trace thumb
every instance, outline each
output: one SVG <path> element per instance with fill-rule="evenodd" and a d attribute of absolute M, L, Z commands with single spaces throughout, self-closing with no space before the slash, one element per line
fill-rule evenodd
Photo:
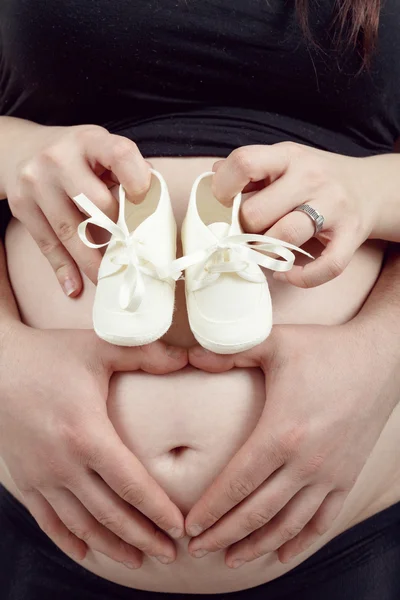
<path fill-rule="evenodd" d="M 157 341 L 147 345 L 135 347 L 123 347 L 114 345 L 101 341 L 100 348 L 101 357 L 104 364 L 113 372 L 141 370 L 153 374 L 165 374 L 177 371 L 185 367 L 188 362 L 187 349 L 167 345 L 161 341 Z"/>
<path fill-rule="evenodd" d="M 273 334 L 267 340 L 251 349 L 240 353 L 229 355 L 216 354 L 205 349 L 200 346 L 194 346 L 189 351 L 189 363 L 196 368 L 209 372 L 216 373 L 225 372 L 234 368 L 249 368 L 260 367 L 265 371 L 274 354 L 276 345 Z"/>

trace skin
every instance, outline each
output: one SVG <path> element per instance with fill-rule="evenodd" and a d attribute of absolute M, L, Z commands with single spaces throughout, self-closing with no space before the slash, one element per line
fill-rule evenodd
<path fill-rule="evenodd" d="M 362 158 L 348 157 L 289 142 L 268 146 L 246 146 L 233 151 L 226 160 L 214 164 L 213 192 L 223 204 L 230 206 L 233 197 L 244 189 L 256 192 L 243 204 L 242 217 L 245 230 L 254 233 L 262 233 L 301 246 L 315 235 L 314 223 L 306 214 L 292 211 L 299 205 L 308 204 L 324 216 L 325 222 L 322 231 L 315 237 L 327 247 L 318 259 L 303 266 L 295 266 L 290 272 L 273 274 L 275 278 L 303 288 L 315 287 L 327 282 L 340 275 L 348 265 L 356 250 L 368 239 L 380 239 L 400 243 L 400 204 L 398 200 L 400 158 L 396 155 L 385 155 Z"/>
<path fill-rule="evenodd" d="M 140 568 L 144 553 L 166 563 L 175 560 L 176 548 L 171 538 L 180 538 L 184 534 L 182 513 L 118 437 L 107 414 L 107 401 L 110 378 L 114 372 L 142 370 L 150 373 L 159 374 L 174 372 L 187 364 L 186 350 L 169 347 L 160 341 L 142 348 L 123 348 L 105 343 L 89 330 L 37 330 L 21 324 L 7 279 L 3 247 L 0 243 L 0 383 L 2 401 L 0 405 L 0 453 L 27 507 L 45 532 L 67 554 L 78 560 L 83 560 L 89 547 L 99 551 L 130 568 Z"/>
<path fill-rule="evenodd" d="M 215 371 L 221 371 L 240 365 L 242 359 L 247 366 L 261 366 L 269 380 L 269 397 L 273 396 L 276 387 L 275 400 L 265 409 L 276 413 L 263 418 L 261 424 L 242 450 L 226 468 L 213 486 L 192 510 L 186 520 L 186 531 L 191 534 L 199 533 L 199 529 L 209 530 L 190 544 L 189 551 L 204 550 L 207 546 L 207 535 L 215 535 L 215 529 L 223 524 L 223 518 L 229 511 L 247 500 L 248 496 L 260 488 L 267 490 L 267 500 L 271 491 L 269 487 L 271 477 L 279 467 L 286 475 L 286 481 L 291 480 L 291 475 L 297 475 L 299 490 L 295 491 L 293 487 L 284 494 L 280 492 L 279 484 L 276 492 L 277 500 L 275 506 L 276 514 L 289 505 L 292 498 L 307 486 L 313 491 L 304 498 L 298 508 L 294 505 L 287 516 L 292 526 L 284 528 L 287 534 L 276 541 L 280 547 L 293 540 L 301 541 L 301 548 L 307 540 L 299 538 L 300 534 L 327 500 L 329 503 L 327 522 L 332 522 L 366 459 L 391 411 L 394 407 L 398 382 L 394 374 L 398 365 L 399 358 L 395 349 L 392 321 L 398 307 L 395 301 L 390 303 L 391 310 L 387 310 L 388 302 L 395 294 L 390 285 L 394 285 L 394 291 L 398 294 L 399 267 L 397 257 L 393 259 L 386 268 L 382 277 L 367 306 L 385 306 L 385 315 L 375 316 L 375 310 L 365 308 L 357 319 L 342 328 L 279 328 L 270 341 L 275 350 L 262 345 L 253 356 L 237 357 L 238 363 L 220 362 L 220 358 L 207 355 L 204 359 L 195 349 L 189 353 L 189 360 L 195 367 Z M 110 448 L 106 445 L 108 452 L 104 450 L 104 440 L 112 437 L 104 406 L 107 395 L 107 383 L 113 370 L 133 370 L 137 368 L 153 368 L 158 373 L 176 370 L 186 364 L 187 356 L 180 354 L 177 359 L 179 363 L 165 365 L 160 372 L 161 357 L 164 350 L 160 345 L 149 349 L 145 352 L 154 353 L 152 360 L 142 356 L 144 351 L 138 351 L 139 356 L 131 354 L 122 368 L 116 357 L 110 358 L 105 347 L 95 343 L 93 336 L 84 338 L 87 332 L 83 332 L 81 341 L 77 339 L 78 333 L 70 334 L 55 332 L 38 333 L 18 323 L 15 317 L 15 307 L 10 309 L 10 292 L 8 296 L 4 296 L 6 308 L 2 322 L 2 348 L 7 358 L 7 366 L 11 364 L 9 357 L 15 355 L 17 348 L 24 347 L 24 355 L 26 380 L 33 384 L 26 387 L 30 392 L 22 401 L 27 403 L 27 409 L 32 401 L 32 389 L 38 389 L 38 397 L 44 398 L 42 414 L 47 414 L 56 389 L 59 395 L 59 384 L 68 361 L 68 373 L 76 369 L 83 374 L 76 378 L 79 383 L 82 378 L 86 385 L 82 385 L 81 392 L 75 389 L 70 398 L 62 396 L 60 406 L 70 405 L 72 397 L 86 398 L 84 391 L 87 387 L 88 379 L 87 373 L 82 372 L 82 364 L 90 364 L 89 372 L 91 376 L 91 397 L 95 398 L 99 388 L 98 381 L 100 376 L 101 386 L 101 393 L 97 395 L 96 406 L 92 405 L 92 412 L 102 418 L 103 435 L 99 437 L 98 430 L 94 431 L 87 417 L 77 420 L 85 424 L 85 430 L 79 430 L 79 439 L 87 440 L 88 451 L 82 451 L 81 445 L 77 443 L 76 429 L 77 421 L 73 420 L 71 426 L 66 428 L 73 439 L 67 438 L 65 449 L 69 464 L 73 465 L 69 474 L 59 467 L 58 459 L 46 474 L 44 484 L 41 478 L 41 473 L 28 473 L 26 486 L 20 484 L 22 493 L 27 493 L 28 498 L 27 502 L 28 506 L 50 536 L 58 536 L 57 542 L 65 551 L 82 555 L 89 544 L 106 552 L 110 541 L 109 530 L 123 540 L 126 532 L 115 534 L 115 519 L 110 521 L 100 517 L 103 513 L 89 502 L 82 501 L 79 496 L 82 484 L 75 476 L 76 469 L 81 468 L 82 482 L 86 479 L 87 485 L 93 472 L 101 474 L 104 480 L 104 464 L 109 477 L 107 490 L 103 489 L 105 502 L 110 489 L 115 493 L 113 509 L 118 508 L 120 516 L 124 515 L 125 506 L 118 504 L 120 498 L 137 509 L 151 521 L 160 523 L 161 529 L 171 531 L 171 527 L 177 528 L 177 537 L 183 534 L 182 525 L 182 516 L 159 488 L 155 494 L 155 488 L 138 464 L 132 464 L 129 475 L 133 478 L 127 482 L 125 470 L 123 479 L 114 479 L 115 463 L 119 467 L 118 472 L 122 474 L 125 461 L 121 446 L 118 460 L 110 462 Z M 346 446 L 349 455 L 337 456 L 339 464 L 342 460 L 351 472 L 339 480 L 335 480 L 335 465 L 327 465 L 324 454 L 321 459 L 319 450 L 326 437 L 321 440 L 316 434 L 310 442 L 309 438 L 313 430 L 311 418 L 316 409 L 309 397 L 314 392 L 316 398 L 325 393 L 326 364 L 342 364 L 341 375 L 331 382 L 336 386 L 336 393 L 332 398 L 332 403 L 336 403 L 336 398 L 343 388 L 347 390 L 349 383 L 354 380 L 354 373 L 349 366 L 354 356 L 354 336 L 364 350 L 358 366 L 367 374 L 371 373 L 372 358 L 364 362 L 365 354 L 371 358 L 377 326 L 387 334 L 387 347 L 390 348 L 389 356 L 382 361 L 384 368 L 379 370 L 379 380 L 375 387 L 368 385 L 364 391 L 368 396 L 368 423 L 372 423 L 366 432 L 365 442 L 359 455 L 351 455 L 350 449 Z M 52 138 L 50 143 L 47 138 L 48 131 L 41 137 L 36 129 L 34 134 L 26 136 L 28 149 L 24 159 L 13 164 L 10 156 L 7 172 L 13 174 L 2 178 L 4 191 L 8 196 L 10 190 L 11 203 L 15 199 L 13 212 L 23 218 L 25 197 L 30 206 L 38 205 L 35 199 L 44 196 L 39 191 L 42 177 L 50 162 L 52 166 L 49 170 L 50 175 L 45 184 L 53 186 L 53 191 L 63 186 L 62 192 L 54 196 L 57 200 L 51 208 L 52 214 L 60 218 L 62 203 L 66 201 L 67 191 L 67 181 L 76 181 L 75 172 L 76 162 L 68 173 L 61 168 L 60 155 L 60 144 L 63 151 L 76 152 L 78 145 L 81 150 L 96 149 L 97 145 L 82 141 L 94 134 L 92 129 L 77 134 L 76 128 L 50 128 L 57 129 L 56 142 Z M 57 228 L 38 229 L 37 238 L 41 240 L 39 246 L 46 249 L 44 253 L 63 282 L 70 278 L 81 261 L 81 250 L 74 249 L 77 214 L 72 218 L 71 213 L 69 219 L 61 221 L 66 227 L 61 228 L 59 222 Z M 249 533 L 248 519 L 246 509 L 241 506 L 243 520 L 247 525 L 239 528 L 227 541 L 226 545 L 222 547 L 220 539 L 215 542 L 220 548 L 234 546 L 227 554 L 227 564 L 232 567 L 235 560 L 248 560 L 268 551 L 265 544 L 256 539 L 245 540 L 244 545 L 235 548 L 234 544 L 243 540 Z M 139 526 L 142 530 L 142 535 L 148 534 L 147 540 L 130 538 L 128 542 L 150 555 L 161 552 L 170 560 L 174 560 L 174 546 L 168 536 L 160 537 L 154 529 L 146 530 L 146 526 L 139 515 Z M 279 403 L 276 398 L 286 396 L 293 385 L 293 370 L 288 366 L 289 362 L 295 365 L 304 389 L 300 394 L 300 386 L 296 386 L 298 396 L 303 402 L 298 401 L 299 416 L 294 426 L 290 425 L 280 414 Z M 9 439 L 4 435 L 4 452 L 6 453 L 20 426 L 20 414 L 25 411 L 21 402 L 17 404 L 13 395 L 13 386 L 6 382 L 2 395 L 4 411 L 3 423 L 14 422 L 15 430 Z M 40 355 L 46 365 L 51 363 L 57 376 L 48 383 L 48 393 L 43 393 L 43 386 L 35 386 L 36 373 L 28 371 L 34 357 Z M 92 157 L 91 176 L 85 171 L 89 181 L 93 177 L 99 179 L 106 173 L 104 180 L 114 180 L 111 175 L 111 162 L 103 159 L 94 162 Z M 72 508 L 71 496 L 65 494 L 65 490 L 72 492 L 84 507 L 84 513 L 80 512 L 81 506 L 74 514 L 72 533 L 66 509 L 60 509 L 60 489 L 64 492 L 63 505 Z M 15 480 L 19 482 L 25 466 L 21 457 L 6 456 L 6 462 Z M 59 455 L 59 438 L 50 430 L 50 441 L 45 451 L 37 446 L 40 456 Z M 346 413 L 347 417 L 351 417 L 355 433 L 357 428 L 356 418 L 365 399 L 357 395 L 350 404 L 351 413 Z M 270 417 L 276 420 L 276 431 L 281 431 L 278 446 L 274 447 L 274 435 L 263 430 Z M 332 419 L 332 413 L 328 410 L 321 417 L 332 435 L 338 433 L 336 419 Z M 258 536 L 265 537 L 265 531 L 257 533 L 274 518 L 274 514 L 264 515 L 260 512 L 262 524 L 257 528 L 257 521 L 251 531 L 256 531 Z M 30 214 L 36 213 L 36 223 L 45 223 L 42 215 L 46 215 L 48 224 L 51 219 L 44 206 L 40 213 L 36 207 Z M 316 362 L 320 365 L 321 373 L 319 380 L 318 396 L 313 378 Z M 94 518 L 87 527 L 87 520 L 83 529 L 77 529 L 76 524 L 80 518 L 79 514 L 84 514 L 86 519 Z M 55 350 L 62 345 L 71 348 L 67 362 L 64 351 L 60 356 Z M 304 507 L 307 507 L 305 522 L 294 524 L 297 511 L 304 515 Z M 346 341 L 344 354 L 337 355 L 338 341 L 344 337 Z M 375 424 L 375 412 L 378 405 L 380 415 L 384 406 L 384 419 Z M 18 185 L 21 181 L 29 186 L 26 193 L 17 193 Z M 124 490 L 127 483 L 129 488 L 140 492 L 126 498 Z M 86 540 L 83 546 L 79 533 L 90 531 L 91 538 Z M 300 444 L 304 450 L 297 454 L 292 438 Z M 103 209 L 111 213 L 114 201 L 107 195 L 110 204 Z M 139 186 L 135 197 L 139 200 L 144 188 Z M 19 361 L 15 363 L 16 371 L 15 378 L 22 368 Z M 349 370 L 347 379 L 342 377 L 342 370 L 346 368 Z M 96 497 L 99 490 L 92 486 L 92 498 Z M 91 196 L 90 190 L 83 188 L 79 185 L 79 190 Z M 327 357 L 322 361 L 318 343 Z M 29 448 L 34 447 L 36 438 L 34 432 Z M 311 341 L 309 350 L 303 340 L 309 337 Z M 35 501 L 39 496 L 42 508 L 37 508 Z M 137 560 L 135 567 L 140 565 L 140 555 L 134 553 Z M 88 165 L 90 151 L 86 153 L 84 163 Z M 28 168 L 32 163 L 39 166 L 36 171 Z M 7 372 L 6 381 L 12 382 L 14 378 Z M 91 260 L 85 265 L 93 270 L 94 264 Z M 85 412 L 82 402 L 75 409 Z M 292 357 L 292 361 L 282 360 L 282 356 Z M 60 236 L 60 231 L 67 231 L 70 235 Z M 299 358 L 300 351 L 306 356 L 307 360 Z M 237 472 L 243 474 L 243 481 L 238 479 Z M 157 546 L 156 538 L 162 542 L 162 548 Z M 59 418 L 62 425 L 65 418 L 65 413 Z M 263 469 L 254 469 L 254 465 L 263 465 Z M 113 557 L 121 561 L 121 557 L 113 552 Z M 292 410 L 292 403 L 282 415 Z M 55 494 L 48 494 L 48 488 L 55 490 Z M 88 349 L 97 346 L 92 355 Z M 250 505 L 251 515 L 257 510 Z M 97 522 L 107 530 L 98 529 Z M 98 163 L 101 173 L 95 173 Z M 62 258 L 62 264 L 57 262 L 57 256 Z M 60 345 L 60 334 L 65 337 Z M 267 446 L 259 440 L 268 440 Z M 287 519 L 283 516 L 283 529 Z M 16 406 L 14 415 L 9 412 Z M 154 498 L 162 499 L 159 505 Z M 258 478 L 254 479 L 254 472 L 258 473 Z M 256 179 L 252 176 L 247 183 Z M 209 552 L 214 548 L 211 542 Z M 58 409 L 54 414 L 57 420 Z M 82 474 L 82 461 L 85 468 Z M 134 166 L 131 156 L 132 172 Z M 29 497 L 32 487 L 34 493 Z M 311 375 L 305 378 L 307 371 Z M 117 441 L 114 435 L 114 441 L 117 447 Z M 306 475 L 301 478 L 299 472 Z M 313 513 L 310 505 L 316 509 Z M 98 128 L 94 135 L 99 135 Z M 218 191 L 218 198 L 223 198 Z M 108 357 L 103 359 L 103 352 Z M 143 160 L 134 155 L 138 161 Z M 243 163 L 248 167 L 251 163 Z M 79 287 L 74 290 L 78 294 Z M 74 358 L 77 354 L 81 359 Z M 104 184 L 109 194 L 108 186 Z M 93 373 L 93 363 L 96 367 Z M 348 420 L 342 419 L 342 424 Z M 232 490 L 229 495 L 226 490 Z M 96 541 L 103 537 L 101 542 Z M 374 363 L 376 369 L 376 356 Z"/>

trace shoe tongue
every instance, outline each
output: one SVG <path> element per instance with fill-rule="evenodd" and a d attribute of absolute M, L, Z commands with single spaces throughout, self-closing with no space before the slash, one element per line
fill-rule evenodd
<path fill-rule="evenodd" d="M 220 239 L 229 235 L 230 228 L 230 224 L 225 222 L 216 222 L 209 225 L 208 228 L 216 237 Z"/>

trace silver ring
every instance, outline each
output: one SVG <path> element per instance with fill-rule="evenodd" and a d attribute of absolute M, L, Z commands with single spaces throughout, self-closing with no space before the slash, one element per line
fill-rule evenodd
<path fill-rule="evenodd" d="M 315 236 L 322 230 L 325 220 L 323 216 L 317 211 L 308 204 L 302 204 L 294 209 L 292 212 L 298 211 L 303 212 L 310 217 L 314 224 L 315 232 Z"/>

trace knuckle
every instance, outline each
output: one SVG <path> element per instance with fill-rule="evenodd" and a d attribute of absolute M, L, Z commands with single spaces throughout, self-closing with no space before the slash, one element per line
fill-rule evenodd
<path fill-rule="evenodd" d="M 280 434 L 279 438 L 277 438 L 278 452 L 286 459 L 292 457 L 294 453 L 298 452 L 299 445 L 303 442 L 307 434 L 307 428 L 302 424 L 293 424 L 288 428 Z"/>
<path fill-rule="evenodd" d="M 209 527 L 220 519 L 220 515 L 213 510 L 213 509 L 206 505 L 206 506 L 203 507 L 203 511 L 204 517 L 203 522 L 205 526 L 205 528 Z"/>
<path fill-rule="evenodd" d="M 209 545 L 214 549 L 218 551 L 219 550 L 223 550 L 228 547 L 231 543 L 231 540 L 226 539 L 219 537 L 217 538 L 212 540 L 211 544 Z"/>
<path fill-rule="evenodd" d="M 39 161 L 58 167 L 62 165 L 65 158 L 65 151 L 63 147 L 59 144 L 54 144 L 46 148 L 40 153 L 39 157 Z"/>
<path fill-rule="evenodd" d="M 315 190 L 327 184 L 329 178 L 327 169 L 326 165 L 322 162 L 314 158 L 311 162 L 308 157 L 301 161 L 302 175 L 306 180 L 310 189 Z"/>
<path fill-rule="evenodd" d="M 305 147 L 295 142 L 288 140 L 289 141 L 284 141 L 277 144 L 278 145 L 292 155 L 299 155 L 303 154 L 306 149 Z"/>
<path fill-rule="evenodd" d="M 346 209 L 348 202 L 348 198 L 347 193 L 342 184 L 336 181 L 330 182 L 329 191 L 330 195 L 334 200 L 336 205 L 335 210 L 342 210 Z"/>
<path fill-rule="evenodd" d="M 254 485 L 249 481 L 242 479 L 237 478 L 230 481 L 227 487 L 226 493 L 228 497 L 231 501 L 235 503 L 239 503 L 250 495 L 254 490 Z"/>
<path fill-rule="evenodd" d="M 252 532 L 259 529 L 269 522 L 269 515 L 265 513 L 255 512 L 249 514 L 244 524 L 245 531 Z"/>
<path fill-rule="evenodd" d="M 103 526 L 111 531 L 119 537 L 123 537 L 124 531 L 125 533 L 124 519 L 122 519 L 120 515 L 107 513 L 97 515 L 97 521 Z"/>
<path fill-rule="evenodd" d="M 253 160 L 250 152 L 247 147 L 243 147 L 237 149 L 232 152 L 231 156 L 232 162 L 235 168 L 240 171 L 250 176 L 253 170 Z"/>
<path fill-rule="evenodd" d="M 63 220 L 54 225 L 54 229 L 56 234 L 62 243 L 67 242 L 76 235 L 76 226 L 68 221 Z"/>
<path fill-rule="evenodd" d="M 334 277 L 333 278 L 337 277 L 342 274 L 345 268 L 345 262 L 341 257 L 335 256 L 336 257 L 332 257 L 327 261 L 326 266 L 328 272 L 330 276 Z"/>
<path fill-rule="evenodd" d="M 26 185 L 35 186 L 38 184 L 40 178 L 39 174 L 39 170 L 37 166 L 34 162 L 30 161 L 23 164 L 19 169 L 18 178 L 21 183 Z"/>
<path fill-rule="evenodd" d="M 107 129 L 99 125 L 93 124 L 86 124 L 84 125 L 79 125 L 74 128 L 74 134 L 78 140 L 86 140 L 94 137 L 101 136 L 105 134 L 109 135 Z"/>
<path fill-rule="evenodd" d="M 289 243 L 294 244 L 299 240 L 299 233 L 298 228 L 288 223 L 283 225 L 281 229 L 281 233 L 279 235 L 280 238 Z"/>
<path fill-rule="evenodd" d="M 319 473 L 325 462 L 325 456 L 321 455 L 315 455 L 300 466 L 298 467 L 297 474 L 297 478 L 301 481 L 307 480 Z"/>
<path fill-rule="evenodd" d="M 59 241 L 55 241 L 43 238 L 41 238 L 37 240 L 37 244 L 39 248 L 43 255 L 47 257 L 48 256 L 53 254 L 58 251 L 61 247 L 61 243 Z"/>
<path fill-rule="evenodd" d="M 280 527 L 279 533 L 280 545 L 284 542 L 292 539 L 298 535 L 302 531 L 303 527 L 302 525 L 295 523 L 285 523 Z"/>
<path fill-rule="evenodd" d="M 60 428 L 59 435 L 59 439 L 63 441 L 70 455 L 78 459 L 79 464 L 85 464 L 98 465 L 101 461 L 102 451 L 94 445 L 90 431 L 85 426 L 72 423 L 68 425 L 64 425 Z"/>
<path fill-rule="evenodd" d="M 157 527 L 158 527 L 163 530 L 168 530 L 170 527 L 170 522 L 168 518 L 164 515 L 160 514 L 151 515 L 151 519 Z"/>
<path fill-rule="evenodd" d="M 137 507 L 142 505 L 144 501 L 145 497 L 144 491 L 138 484 L 134 482 L 130 482 L 121 487 L 120 493 L 120 497 L 125 501 L 131 505 Z"/>
<path fill-rule="evenodd" d="M 262 209 L 255 203 L 250 200 L 244 203 L 242 211 L 243 218 L 247 226 L 252 229 L 262 229 L 262 224 L 264 220 Z"/>
<path fill-rule="evenodd" d="M 262 558 L 268 552 L 259 544 L 255 544 L 251 550 L 251 560 L 257 560 L 258 558 Z"/>
<path fill-rule="evenodd" d="M 137 148 L 136 144 L 132 141 L 127 138 L 116 136 L 113 139 L 113 144 L 111 148 L 111 154 L 112 160 L 116 162 L 123 161 L 131 157 L 133 153 Z"/>

